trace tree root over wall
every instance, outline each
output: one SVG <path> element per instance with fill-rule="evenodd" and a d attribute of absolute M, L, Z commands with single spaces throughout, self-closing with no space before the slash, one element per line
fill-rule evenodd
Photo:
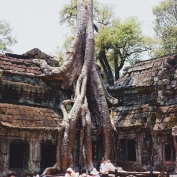
<path fill-rule="evenodd" d="M 92 125 L 90 111 L 95 112 L 98 116 L 103 139 L 103 145 L 104 153 L 105 157 L 110 159 L 111 157 L 112 135 L 114 127 L 111 122 L 109 114 L 107 102 L 108 102 L 114 105 L 118 105 L 118 100 L 111 97 L 105 88 L 99 73 L 98 69 L 94 60 L 94 40 L 93 17 L 93 0 L 78 0 L 77 13 L 77 27 L 76 34 L 70 49 L 66 54 L 63 65 L 60 67 L 52 67 L 47 64 L 46 61 L 37 59 L 32 60 L 39 65 L 43 74 L 46 78 L 51 80 L 54 79 L 63 80 L 62 88 L 65 89 L 72 88 L 74 95 L 73 100 L 64 100 L 59 106 L 60 111 L 61 109 L 63 115 L 63 119 L 62 128 L 59 129 L 59 134 L 58 138 L 56 162 L 55 166 L 48 168 L 42 173 L 46 175 L 50 174 L 56 170 L 65 171 L 69 167 L 73 167 L 73 153 L 75 136 L 76 126 L 79 119 L 81 119 L 82 124 L 82 128 L 80 131 L 80 160 L 81 166 L 89 171 L 93 170 L 92 153 L 91 127 L 91 123 Z M 66 105 L 72 102 L 73 106 L 70 112 L 66 112 Z M 88 105 L 88 99 L 92 100 L 96 106 L 94 108 Z"/>

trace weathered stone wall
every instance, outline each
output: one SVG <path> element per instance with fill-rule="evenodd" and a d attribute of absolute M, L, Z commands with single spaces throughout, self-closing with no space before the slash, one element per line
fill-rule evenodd
<path fill-rule="evenodd" d="M 110 115 L 116 126 L 117 130 L 117 135 L 113 137 L 116 145 L 115 150 L 117 149 L 116 163 L 128 170 L 146 170 L 150 167 L 156 170 L 160 170 L 164 166 L 168 167 L 172 165 L 174 169 L 175 160 L 171 157 L 169 161 L 165 160 L 166 145 L 171 148 L 171 144 L 176 146 L 173 140 L 176 135 L 172 137 L 172 127 L 177 126 L 177 96 L 176 92 L 177 84 L 176 72 L 177 64 L 177 54 L 143 62 L 125 68 L 122 78 L 119 79 L 114 87 L 107 88 L 111 94 L 122 101 L 122 105 L 110 108 Z M 28 170 L 35 171 L 40 171 L 40 147 L 41 143 L 50 140 L 56 145 L 58 132 L 58 128 L 62 121 L 58 106 L 61 101 L 67 98 L 71 98 L 72 93 L 69 89 L 65 91 L 61 89 L 61 81 L 57 81 L 44 78 L 41 74 L 40 68 L 37 64 L 33 63 L 31 59 L 24 59 L 24 57 L 39 57 L 44 56 L 45 60 L 54 66 L 56 62 L 52 62 L 50 58 L 39 52 L 40 55 L 34 55 L 32 50 L 32 54 L 27 52 L 20 60 L 20 56 L 10 55 L 0 55 L 0 121 L 0 145 L 1 149 L 0 154 L 0 170 L 7 171 L 9 167 L 9 144 L 15 140 L 20 140 L 28 142 L 29 146 L 29 150 Z M 136 157 L 132 156 L 133 161 L 124 159 L 128 156 L 121 157 L 125 151 L 121 153 L 122 145 L 126 145 L 126 151 L 129 151 L 128 143 L 134 146 Z M 92 133 L 94 142 L 99 141 L 100 131 L 93 126 Z M 79 136 L 76 136 L 74 152 L 74 157 L 77 161 L 78 154 Z M 80 131 L 78 126 L 76 134 Z M 93 117 L 93 125 L 95 121 Z M 75 162 L 75 166 L 79 165 Z"/>
<path fill-rule="evenodd" d="M 20 140 L 22 142 L 24 141 L 29 144 L 29 151 L 28 158 L 29 156 L 27 168 L 26 170 L 24 168 L 24 171 L 29 170 L 30 171 L 34 172 L 38 172 L 40 171 L 41 151 L 41 143 L 47 141 L 47 140 L 51 140 L 52 144 L 56 145 L 57 143 L 58 130 L 45 130 L 47 129 L 40 130 L 20 129 L 20 127 L 15 129 L 13 128 L 9 128 L 1 126 L 0 127 L 0 153 L 0 160 L 1 158 L 0 165 L 0 171 L 8 173 L 9 169 L 9 168 L 10 146 L 11 142 L 18 141 Z M 23 171 L 21 168 L 21 173 L 23 173 Z"/>
<path fill-rule="evenodd" d="M 115 108 L 111 108 L 111 116 L 116 124 L 118 135 L 118 139 L 136 139 L 136 161 L 132 162 L 127 161 L 122 163 L 118 156 L 118 163 L 125 166 L 125 168 L 135 170 L 132 166 L 136 166 L 136 169 L 141 168 L 147 170 L 150 165 L 153 169 L 160 170 L 164 166 L 174 169 L 175 159 L 171 157 L 168 161 L 164 160 L 167 155 L 165 150 L 166 146 L 171 147 L 171 144 L 174 144 L 172 137 L 172 127 L 177 126 L 177 98 L 176 100 L 177 94 L 176 90 L 177 88 L 177 81 L 176 77 L 177 69 L 177 54 L 142 62 L 125 68 L 124 71 L 123 76 L 119 79 L 114 87 L 108 87 L 109 92 L 114 96 L 122 100 L 122 105 Z M 118 155 L 120 151 L 120 147 L 118 145 Z M 134 138 L 130 137 L 133 135 L 134 133 Z"/>
<path fill-rule="evenodd" d="M 27 168 L 20 171 L 20 177 L 26 171 L 39 172 L 41 167 L 40 168 L 41 158 L 41 144 L 50 141 L 52 145 L 57 145 L 57 139 L 62 118 L 58 108 L 59 103 L 63 100 L 67 98 L 71 95 L 70 91 L 63 91 L 61 88 L 61 83 L 59 82 L 46 80 L 41 74 L 39 66 L 33 63 L 31 59 L 28 59 L 29 55 L 30 54 L 22 56 L 12 54 L 6 55 L 0 54 L 0 123 L 0 174 L 9 171 L 10 145 L 12 142 L 21 141 L 21 143 L 27 143 L 29 147 L 28 161 Z M 42 53 L 40 56 L 40 59 L 43 55 L 45 59 L 51 65 L 56 66 L 56 61 L 52 61 L 52 59 Z M 27 59 L 23 56 L 28 56 Z"/>

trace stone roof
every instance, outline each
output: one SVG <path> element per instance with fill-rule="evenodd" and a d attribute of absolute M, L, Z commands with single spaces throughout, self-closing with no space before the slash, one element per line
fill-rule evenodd
<path fill-rule="evenodd" d="M 11 128 L 28 129 L 44 129 L 48 130 L 52 129 L 57 130 L 62 122 L 62 119 L 59 114 L 50 109 L 46 108 L 33 107 L 31 106 L 17 105 L 4 103 L 0 103 L 0 125 Z"/>
<path fill-rule="evenodd" d="M 134 65 L 129 66 L 125 68 L 122 76 L 117 82 L 115 86 L 109 89 L 115 90 L 123 88 L 136 87 L 145 87 L 153 85 L 156 85 L 169 84 L 170 80 L 170 78 L 175 78 L 177 77 L 177 73 L 174 72 L 174 68 L 173 67 L 176 63 L 177 65 L 177 54 L 172 54 L 174 55 L 170 55 L 155 59 L 147 60 L 143 62 L 138 63 Z M 171 77 L 170 75 L 172 74 L 173 76 Z"/>
<path fill-rule="evenodd" d="M 27 75 L 28 75 L 28 74 L 33 76 L 40 75 L 41 75 L 40 67 L 36 64 L 32 62 L 32 59 L 21 59 L 8 56 L 4 55 L 5 54 L 0 54 L 0 70 L 2 70 L 2 71 L 7 73 L 10 72 L 16 74 L 20 74 L 18 73 L 23 74 L 23 73 Z"/>
<path fill-rule="evenodd" d="M 140 104 L 142 105 L 128 106 L 121 106 L 114 108 L 112 108 L 111 116 L 113 121 L 115 122 L 116 127 L 120 128 L 131 127 L 143 126 L 146 121 L 150 121 L 146 119 L 149 118 L 149 120 L 152 114 L 152 107 L 149 106 L 149 104 Z"/>
<path fill-rule="evenodd" d="M 128 127 L 146 126 L 146 124 L 150 124 L 153 125 L 153 129 L 158 131 L 159 130 L 163 130 L 166 128 L 171 128 L 175 126 L 177 126 L 176 116 L 177 112 L 177 105 L 163 106 L 157 107 L 159 106 L 154 106 L 147 104 L 140 104 L 142 105 L 126 106 L 122 106 L 115 108 L 112 109 L 111 115 L 112 119 L 115 123 L 115 124 L 118 129 Z"/>
<path fill-rule="evenodd" d="M 23 75 L 23 73 L 32 77 L 39 76 L 41 76 L 42 73 L 41 72 L 39 65 L 33 62 L 33 59 L 42 59 L 46 61 L 50 66 L 53 66 L 58 67 L 58 62 L 55 58 L 48 55 L 36 48 L 33 49 L 21 55 L 14 54 L 8 53 L 4 54 L 0 54 L 0 70 L 1 70 L 5 73 L 19 74 Z"/>

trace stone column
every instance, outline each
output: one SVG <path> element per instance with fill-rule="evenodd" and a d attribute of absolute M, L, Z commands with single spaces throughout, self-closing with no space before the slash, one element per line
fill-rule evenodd
<path fill-rule="evenodd" d="M 137 138 L 136 142 L 137 144 L 136 154 L 138 154 L 136 156 L 137 160 L 136 160 L 139 165 L 142 166 L 142 152 L 143 138 L 143 134 L 140 134 Z"/>
<path fill-rule="evenodd" d="M 177 172 L 177 139 L 176 141 L 177 137 L 177 126 L 176 126 L 172 128 L 172 134 L 174 142 L 175 150 L 176 155 L 175 166 L 175 172 Z"/>
<path fill-rule="evenodd" d="M 1 141 L 0 146 L 0 160 L 1 170 L 2 172 L 6 172 L 6 174 L 9 170 L 9 160 L 10 148 L 10 144 L 8 140 L 3 140 L 5 141 Z"/>
<path fill-rule="evenodd" d="M 41 155 L 40 148 L 40 143 L 39 141 L 35 139 L 36 140 L 32 140 L 28 143 L 30 143 L 30 145 L 29 160 L 28 167 L 30 171 L 35 172 L 39 172 L 40 170 L 40 163 L 41 157 L 40 159 Z"/>

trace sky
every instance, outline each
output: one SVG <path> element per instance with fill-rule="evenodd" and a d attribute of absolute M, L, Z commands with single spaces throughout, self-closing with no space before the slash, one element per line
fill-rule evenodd
<path fill-rule="evenodd" d="M 69 32 L 69 28 L 65 25 L 61 25 L 59 22 L 59 12 L 64 5 L 65 4 L 70 2 L 70 0 L 9 0 L 0 0 L 0 8 L 1 6 L 0 15 L 0 20 L 6 20 L 10 25 L 13 28 L 12 35 L 19 42 L 11 47 L 12 53 L 22 54 L 34 48 L 38 48 L 42 51 L 48 54 L 54 53 L 58 46 L 62 46 L 65 38 L 65 35 Z M 123 20 L 130 16 L 135 16 L 142 24 L 143 35 L 154 36 L 153 27 L 153 23 L 154 17 L 152 13 L 152 7 L 159 4 L 162 0 L 98 0 L 102 4 L 114 4 L 115 16 L 120 18 Z"/>

